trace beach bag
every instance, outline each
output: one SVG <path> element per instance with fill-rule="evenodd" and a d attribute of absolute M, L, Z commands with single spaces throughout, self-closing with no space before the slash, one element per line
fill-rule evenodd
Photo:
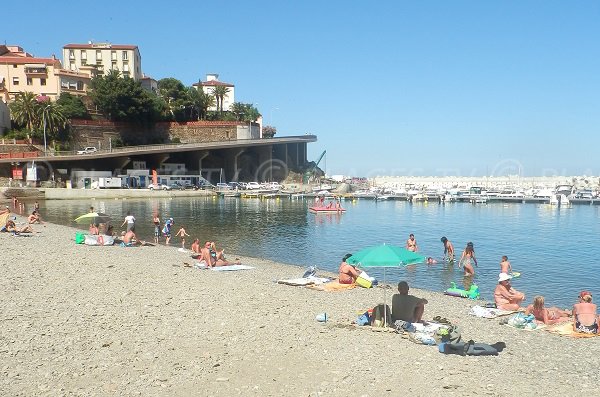
<path fill-rule="evenodd" d="M 83 244 L 85 241 L 85 235 L 83 232 L 79 231 L 77 231 L 75 237 L 75 243 L 78 244 Z"/>
<path fill-rule="evenodd" d="M 456 343 L 460 342 L 461 338 L 461 330 L 459 326 L 455 325 L 451 325 L 447 327 L 442 327 L 437 330 L 435 335 L 435 339 L 439 342 L 444 343 Z"/>
<path fill-rule="evenodd" d="M 356 324 L 360 326 L 368 325 L 370 323 L 370 319 L 368 311 L 357 317 Z"/>
<path fill-rule="evenodd" d="M 377 327 L 392 326 L 393 324 L 391 316 L 391 311 L 389 305 L 379 304 L 373 310 L 373 314 L 371 320 L 371 325 Z"/>

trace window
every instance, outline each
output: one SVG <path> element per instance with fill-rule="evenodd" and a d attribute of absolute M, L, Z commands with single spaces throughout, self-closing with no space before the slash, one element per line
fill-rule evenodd
<path fill-rule="evenodd" d="M 102 51 L 100 50 L 96 50 L 96 59 L 97 61 L 101 61 L 102 59 Z"/>
<path fill-rule="evenodd" d="M 74 59 L 75 57 L 75 55 L 74 50 L 70 49 L 72 50 L 69 50 L 69 57 L 70 59 Z"/>
<path fill-rule="evenodd" d="M 40 84 L 43 86 L 47 85 L 46 84 L 46 79 L 44 78 L 40 78 Z"/>
<path fill-rule="evenodd" d="M 83 91 L 84 87 L 84 85 L 82 81 L 77 81 L 77 90 L 79 91 Z"/>
<path fill-rule="evenodd" d="M 17 64 L 13 64 L 13 68 L 17 68 L 19 66 Z"/>
<path fill-rule="evenodd" d="M 111 51 L 111 60 L 117 60 L 117 55 L 116 51 Z"/>
<path fill-rule="evenodd" d="M 75 62 L 70 62 L 70 67 L 69 65 L 70 70 L 76 70 L 76 67 Z"/>
<path fill-rule="evenodd" d="M 112 70 L 116 70 L 118 69 L 117 67 L 117 63 L 116 61 L 112 61 L 111 64 L 111 68 Z"/>
<path fill-rule="evenodd" d="M 124 63 L 123 66 L 123 71 L 125 72 L 129 72 L 129 65 L 126 63 Z"/>
<path fill-rule="evenodd" d="M 13 85 L 19 85 L 19 78 L 17 77 L 13 77 Z"/>
<path fill-rule="evenodd" d="M 33 82 L 32 78 L 27 77 L 26 82 L 27 85 L 32 85 L 33 83 Z"/>
<path fill-rule="evenodd" d="M 122 59 L 124 60 L 128 60 L 128 55 L 127 51 L 123 51 L 122 54 Z"/>

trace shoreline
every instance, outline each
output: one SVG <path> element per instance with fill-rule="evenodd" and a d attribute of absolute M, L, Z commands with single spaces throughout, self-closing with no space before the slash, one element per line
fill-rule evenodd
<path fill-rule="evenodd" d="M 556 336 L 542 330 L 528 332 L 500 325 L 498 320 L 480 319 L 467 314 L 474 301 L 446 296 L 439 292 L 411 289 L 412 294 L 428 299 L 424 319 L 443 316 L 462 326 L 463 339 L 486 343 L 505 342 L 508 347 L 496 357 L 465 357 L 440 354 L 435 347 L 414 344 L 400 335 L 348 327 L 358 314 L 382 301 L 385 293 L 389 304 L 394 290 L 356 288 L 341 292 L 324 292 L 273 283 L 276 279 L 301 277 L 303 267 L 239 255 L 243 263 L 256 268 L 237 272 L 215 272 L 184 267 L 183 262 L 193 262 L 189 256 L 167 246 L 129 248 L 80 246 L 73 243 L 76 228 L 47 223 L 33 227 L 41 232 L 29 237 L 13 237 L 3 232 L 0 236 L 5 262 L 0 269 L 2 328 L 0 335 L 0 356 L 4 378 L 0 383 L 4 395 L 188 395 L 193 394 L 214 395 L 398 395 L 407 391 L 414 395 L 511 395 L 522 393 L 593 392 L 600 381 L 597 367 L 600 337 L 580 340 Z M 330 321 L 324 325 L 315 321 L 315 315 L 327 311 Z"/>

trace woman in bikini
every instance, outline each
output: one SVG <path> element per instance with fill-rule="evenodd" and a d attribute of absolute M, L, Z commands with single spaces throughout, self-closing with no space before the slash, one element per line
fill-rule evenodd
<path fill-rule="evenodd" d="M 582 291 L 579 296 L 579 302 L 573 306 L 573 331 L 593 334 L 598 334 L 598 329 L 597 306 L 592 303 L 592 294 L 587 291 Z"/>
<path fill-rule="evenodd" d="M 355 266 L 351 265 L 346 262 L 347 259 L 353 255 L 351 254 L 346 254 L 343 258 L 341 263 L 339 267 L 339 271 L 338 282 L 341 284 L 353 284 L 359 276 L 361 274 L 356 270 Z"/>
<path fill-rule="evenodd" d="M 474 269 L 472 263 L 477 267 L 477 260 L 475 256 L 474 247 L 472 242 L 469 242 L 463 252 L 459 261 L 458 267 L 464 266 L 464 273 L 465 277 L 472 276 L 475 274 Z"/>
<path fill-rule="evenodd" d="M 526 315 L 533 314 L 536 320 L 548 325 L 568 320 L 570 316 L 570 312 L 560 309 L 556 307 L 545 308 L 544 303 L 544 296 L 535 296 L 532 304 L 526 308 Z"/>

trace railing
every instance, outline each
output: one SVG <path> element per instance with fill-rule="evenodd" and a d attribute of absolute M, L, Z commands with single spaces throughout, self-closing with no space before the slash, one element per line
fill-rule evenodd
<path fill-rule="evenodd" d="M 39 157 L 39 152 L 11 152 L 7 153 L 0 153 L 0 159 L 14 159 L 31 158 L 35 158 Z"/>

